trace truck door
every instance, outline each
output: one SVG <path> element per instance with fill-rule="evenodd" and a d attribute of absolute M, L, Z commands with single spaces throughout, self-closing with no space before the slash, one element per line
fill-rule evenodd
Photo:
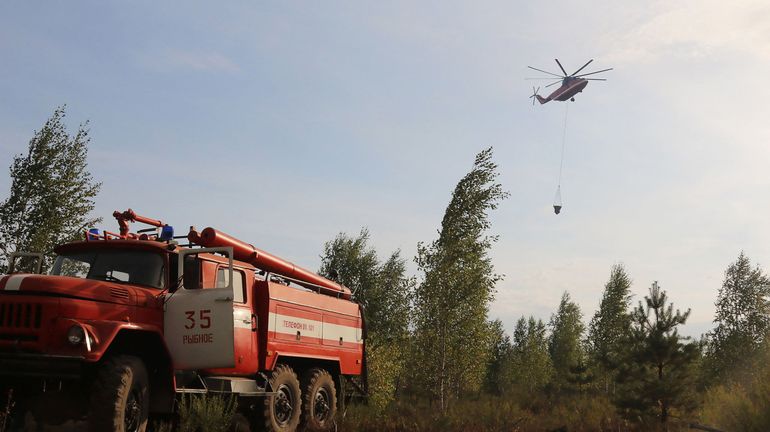
<path fill-rule="evenodd" d="M 217 270 L 216 281 L 217 287 L 225 287 L 231 284 L 233 288 L 233 311 L 235 354 L 235 363 L 236 373 L 252 374 L 258 370 L 258 361 L 256 339 L 256 317 L 252 312 L 251 304 L 253 300 L 249 295 L 251 293 L 250 286 L 253 282 L 253 275 L 248 279 L 244 270 L 234 269 L 232 273 L 232 282 L 229 278 L 229 273 L 226 266 L 220 265 Z"/>
<path fill-rule="evenodd" d="M 179 254 L 178 274 L 182 283 L 176 291 L 166 295 L 164 307 L 164 334 L 175 368 L 179 370 L 189 370 L 223 368 L 230 368 L 235 365 L 234 348 L 233 295 L 232 276 L 228 278 L 229 283 L 223 287 L 203 287 L 201 259 L 196 254 L 219 252 L 227 254 L 229 261 L 227 271 L 230 276 L 233 272 L 232 261 L 232 248 L 205 248 L 201 249 L 182 250 Z"/>

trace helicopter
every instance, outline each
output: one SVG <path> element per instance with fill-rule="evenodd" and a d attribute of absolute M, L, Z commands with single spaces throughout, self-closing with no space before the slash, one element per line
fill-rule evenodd
<path fill-rule="evenodd" d="M 545 77 L 547 78 L 525 78 L 529 80 L 551 80 L 556 79 L 556 81 L 544 87 L 547 88 L 561 82 L 561 86 L 550 94 L 546 99 L 538 94 L 539 88 L 533 87 L 533 95 L 529 97 L 533 100 L 533 106 L 536 99 L 541 105 L 553 100 L 558 101 L 565 101 L 569 100 L 574 102 L 574 96 L 578 93 L 582 92 L 590 80 L 605 81 L 607 79 L 597 78 L 584 78 L 582 77 L 612 70 L 612 68 L 576 75 L 593 61 L 593 58 L 572 74 L 568 75 L 558 59 L 554 59 L 564 75 L 557 74 L 529 66 L 528 68 L 550 75 L 557 78 Z"/>

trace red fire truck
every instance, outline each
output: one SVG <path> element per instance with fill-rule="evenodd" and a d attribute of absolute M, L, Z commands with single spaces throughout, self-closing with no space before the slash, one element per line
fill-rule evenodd
<path fill-rule="evenodd" d="M 314 432 L 335 429 L 335 416 L 349 398 L 366 393 L 365 326 L 361 307 L 351 299 L 350 289 L 212 228 L 175 237 L 172 227 L 159 220 L 143 217 L 130 210 L 114 213 L 121 229 L 116 233 L 92 229 L 85 233 L 85 240 L 57 246 L 55 260 L 48 274 L 39 274 L 42 255 L 20 253 L 11 256 L 9 275 L 0 278 L 0 390 L 14 401 L 15 420 L 25 415 L 55 423 L 71 417 L 85 418 L 91 431 L 145 431 L 150 414 L 171 414 L 180 394 L 224 394 L 239 402 L 234 424 L 241 430 L 293 431 L 301 427 Z M 17 261 L 37 259 L 37 272 L 16 273 L 13 268 Z M 148 229 L 130 232 L 133 221 L 152 226 Z"/>

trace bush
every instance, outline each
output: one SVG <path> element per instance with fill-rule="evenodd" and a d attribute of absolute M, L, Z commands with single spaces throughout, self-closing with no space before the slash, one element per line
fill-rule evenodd
<path fill-rule="evenodd" d="M 234 397 L 213 396 L 199 395 L 184 395 L 179 402 L 179 425 L 177 429 L 180 432 L 228 432 L 233 418 L 236 412 L 237 402 Z"/>
<path fill-rule="evenodd" d="M 727 382 L 709 389 L 706 394 L 701 417 L 703 421 L 716 427 L 731 431 L 770 431 L 770 345 L 766 345 L 757 356 L 750 359 L 738 370 L 729 371 L 729 376 L 733 378 Z"/>
<path fill-rule="evenodd" d="M 764 377 L 759 377 L 748 385 L 735 384 L 718 386 L 708 391 L 704 404 L 702 417 L 704 422 L 711 424 L 718 428 L 736 432 L 765 431 L 770 430 L 770 389 L 769 374 L 764 374 Z"/>
<path fill-rule="evenodd" d="M 404 399 L 392 404 L 383 413 L 375 414 L 369 406 L 355 406 L 350 408 L 347 416 L 341 423 L 341 431 L 425 432 L 458 431 L 478 432 L 485 431 L 512 431 L 522 432 L 551 430 L 586 431 L 624 431 L 633 430 L 615 414 L 614 408 L 608 399 L 602 396 L 576 395 L 556 402 L 543 399 L 535 405 L 530 404 L 526 406 L 512 398 L 485 396 L 462 399 L 449 406 L 445 415 L 441 415 L 439 409 L 423 399 Z"/>
<path fill-rule="evenodd" d="M 395 398 L 399 377 L 403 370 L 404 349 L 394 343 L 386 344 L 378 344 L 372 343 L 367 346 L 368 379 L 369 389 L 369 398 L 368 402 L 371 409 L 371 413 L 375 415 L 381 415 L 389 405 Z"/>
<path fill-rule="evenodd" d="M 5 395 L 0 396 L 0 432 L 4 432 L 8 426 L 11 419 L 12 410 L 14 406 L 13 395 L 13 390 L 8 390 Z"/>

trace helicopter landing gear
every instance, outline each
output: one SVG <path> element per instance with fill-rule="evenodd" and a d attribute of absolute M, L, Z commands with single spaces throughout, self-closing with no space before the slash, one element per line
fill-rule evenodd
<path fill-rule="evenodd" d="M 573 96 L 570 100 L 570 101 L 574 102 L 575 100 Z"/>

